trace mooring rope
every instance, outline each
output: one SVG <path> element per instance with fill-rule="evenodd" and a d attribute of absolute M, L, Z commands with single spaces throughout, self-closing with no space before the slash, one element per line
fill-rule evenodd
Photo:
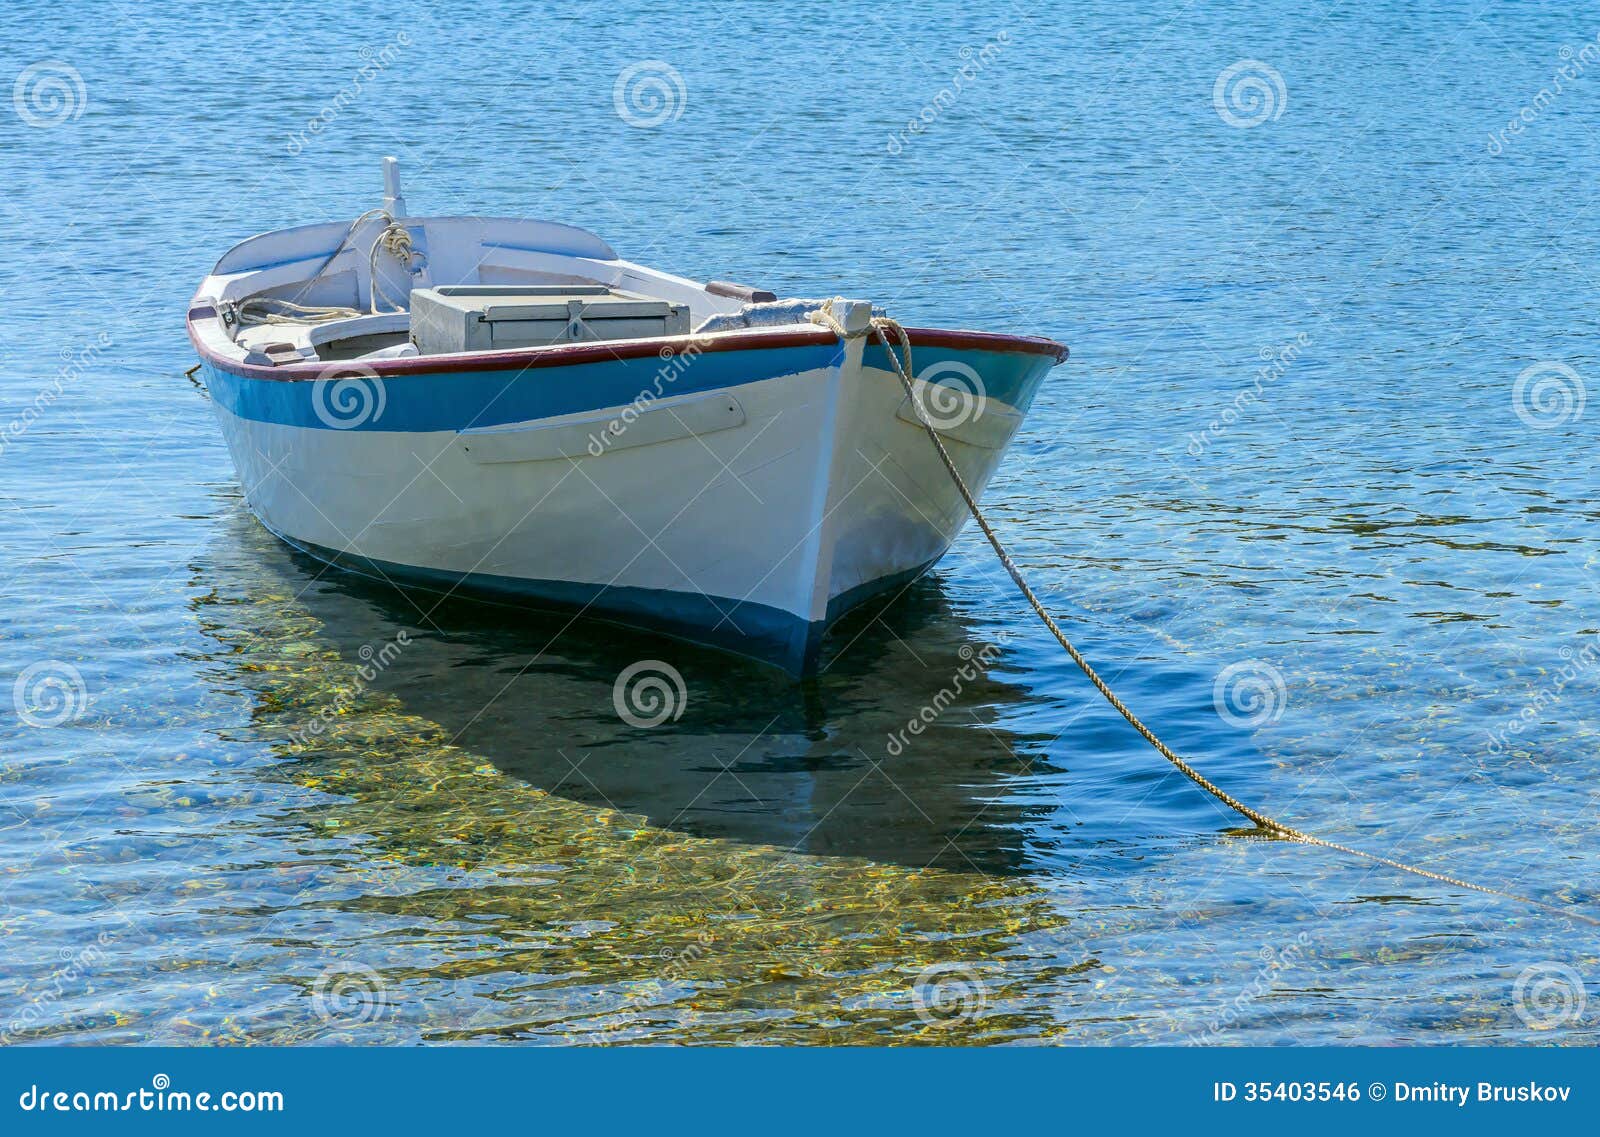
<path fill-rule="evenodd" d="M 361 314 L 355 309 L 341 306 L 311 306 L 298 304 L 282 298 L 263 296 L 252 296 L 240 301 L 235 307 L 235 318 L 241 327 L 259 325 L 306 325 L 351 318 Z"/>
<path fill-rule="evenodd" d="M 380 208 L 364 212 L 351 222 L 339 244 L 323 261 L 316 271 L 300 285 L 296 295 L 304 295 L 348 246 L 361 225 L 368 220 L 381 219 L 385 225 L 368 248 L 369 280 L 367 314 L 381 314 L 380 300 L 391 314 L 407 312 L 406 298 L 397 299 L 389 295 L 380 281 L 378 262 L 380 252 L 387 252 L 408 272 L 414 274 L 427 262 L 426 254 L 415 248 L 411 233 L 385 210 Z M 306 325 L 357 317 L 364 314 L 355 307 L 304 305 L 280 297 L 251 296 L 234 305 L 234 316 L 240 326 L 269 324 Z"/>
<path fill-rule="evenodd" d="M 414 248 L 411 234 L 406 228 L 384 214 L 389 223 L 369 248 L 369 310 L 375 314 L 380 312 L 379 299 L 393 306 L 391 311 L 401 313 L 408 312 L 407 298 L 398 301 L 391 297 L 380 283 L 377 265 L 379 250 L 387 252 L 398 261 L 407 272 L 416 272 L 412 265 L 420 258 L 426 264 L 426 256 Z"/>
<path fill-rule="evenodd" d="M 898 322 L 888 317 L 871 317 L 869 327 L 877 333 L 907 395 L 915 415 L 978 526 L 1030 607 L 1100 694 L 1165 759 L 1201 789 L 1260 828 L 1286 840 L 1328 849 L 1441 883 L 1534 906 L 1592 924 L 1600 924 L 1599 920 L 1571 909 L 1490 886 L 1483 885 L 1317 837 L 1287 825 L 1243 803 L 1207 778 L 1185 759 L 1166 745 L 1116 694 L 1066 636 L 1022 574 L 984 514 L 924 411 L 913 383 L 910 336 Z M 867 335 L 867 328 L 850 334 L 832 311 L 832 301 L 808 315 L 811 321 L 828 327 L 843 340 Z"/>

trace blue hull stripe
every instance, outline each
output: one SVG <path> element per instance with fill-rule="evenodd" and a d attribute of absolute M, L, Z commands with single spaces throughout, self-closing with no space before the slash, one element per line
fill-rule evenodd
<path fill-rule="evenodd" d="M 911 365 L 919 378 L 946 363 L 962 364 L 976 372 L 983 386 L 983 394 L 1024 412 L 1029 411 L 1034 396 L 1044 377 L 1057 363 L 1053 358 L 1036 354 L 991 352 L 930 347 L 915 347 Z M 894 374 L 894 370 L 882 345 L 868 344 L 862 357 L 865 366 Z M 960 384 L 960 376 L 945 372 L 928 376 L 935 382 Z"/>
<path fill-rule="evenodd" d="M 655 398 L 697 393 L 833 366 L 841 356 L 838 344 L 706 354 L 695 357 L 649 357 L 515 371 L 444 372 L 353 379 L 365 387 L 359 405 L 375 407 L 377 411 L 345 429 L 409 432 L 456 430 L 526 421 L 630 404 L 643 393 Z M 336 429 L 339 401 L 337 364 L 328 364 L 333 383 L 253 379 L 207 366 L 207 386 L 217 403 L 242 419 L 313 429 Z M 359 363 L 348 363 L 344 375 L 358 374 Z M 369 390 L 381 388 L 381 398 Z"/>
<path fill-rule="evenodd" d="M 235 416 L 248 420 L 312 429 L 348 429 L 399 432 L 453 431 L 514 423 L 627 405 L 641 396 L 663 397 L 704 392 L 835 366 L 843 356 L 840 344 L 707 353 L 694 357 L 647 357 L 524 370 L 412 374 L 353 380 L 365 387 L 355 405 L 377 409 L 349 426 L 339 427 L 340 394 L 335 383 L 254 379 L 206 365 L 204 372 L 212 398 Z M 1049 356 L 920 347 L 913 356 L 918 374 L 939 363 L 960 362 L 977 372 L 988 395 L 1026 412 L 1043 375 L 1055 364 Z M 871 367 L 890 370 L 883 347 L 869 344 L 864 361 Z M 339 378 L 338 364 L 329 364 L 331 378 Z"/>

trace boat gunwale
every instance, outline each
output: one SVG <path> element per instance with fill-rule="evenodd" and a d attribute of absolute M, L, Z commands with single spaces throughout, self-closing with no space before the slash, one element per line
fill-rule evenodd
<path fill-rule="evenodd" d="M 833 333 L 821 327 L 788 330 L 746 329 L 706 334 L 578 344 L 562 344 L 508 351 L 461 353 L 368 360 L 310 361 L 271 366 L 231 360 L 204 342 L 196 327 L 197 321 L 217 318 L 217 308 L 207 304 L 190 308 L 185 318 L 189 337 L 203 362 L 223 371 L 246 378 L 292 382 L 358 375 L 369 378 L 559 367 L 653 357 L 665 361 L 679 355 L 826 345 L 838 341 Z M 907 327 L 912 346 L 1051 356 L 1056 366 L 1068 358 L 1068 347 L 1043 337 L 977 331 Z M 875 328 L 870 334 L 870 342 L 883 342 Z"/>

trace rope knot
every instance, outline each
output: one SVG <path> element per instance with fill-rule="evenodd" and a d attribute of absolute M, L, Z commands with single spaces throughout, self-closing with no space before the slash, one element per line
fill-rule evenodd
<path fill-rule="evenodd" d="M 842 340 L 848 340 L 865 335 L 870 325 L 862 327 L 854 331 L 849 330 L 836 310 L 834 305 L 841 299 L 836 297 L 825 301 L 822 306 L 807 313 L 806 317 L 808 321 L 828 328 Z"/>
<path fill-rule="evenodd" d="M 840 307 L 848 303 L 838 296 L 824 302 L 822 306 L 805 314 L 808 321 L 828 328 L 843 341 L 861 338 L 875 331 L 888 353 L 891 364 L 909 390 L 912 371 L 911 345 L 908 334 L 898 321 L 888 316 L 869 315 L 865 322 L 852 329 L 841 316 Z M 849 312 L 846 316 L 854 316 L 857 312 Z M 898 343 L 899 355 L 895 351 Z"/>

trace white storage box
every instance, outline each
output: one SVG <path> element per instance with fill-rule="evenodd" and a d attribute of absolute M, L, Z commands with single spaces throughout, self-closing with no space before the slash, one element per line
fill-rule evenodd
<path fill-rule="evenodd" d="M 594 285 L 453 285 L 411 291 L 411 338 L 422 355 L 525 348 L 562 344 L 689 334 L 690 322 L 689 307 Z"/>

